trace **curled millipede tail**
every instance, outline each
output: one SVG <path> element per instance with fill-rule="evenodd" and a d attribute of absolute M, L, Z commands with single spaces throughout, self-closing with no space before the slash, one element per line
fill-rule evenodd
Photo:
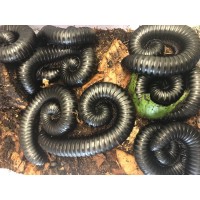
<path fill-rule="evenodd" d="M 26 158 L 31 162 L 37 165 L 42 165 L 48 159 L 45 153 L 38 144 L 38 131 L 39 133 L 38 119 L 40 119 L 42 130 L 52 135 L 63 135 L 65 132 L 70 130 L 74 126 L 75 122 L 75 114 L 74 116 L 75 108 L 75 99 L 71 92 L 64 88 L 60 86 L 54 86 L 54 87 L 41 90 L 35 97 L 29 105 L 26 110 L 22 117 L 20 127 L 20 143 L 24 152 Z"/>

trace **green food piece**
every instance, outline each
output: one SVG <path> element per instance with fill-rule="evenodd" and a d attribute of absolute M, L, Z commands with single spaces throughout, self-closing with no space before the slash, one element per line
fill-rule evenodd
<path fill-rule="evenodd" d="M 138 77 L 138 75 L 136 74 L 132 74 L 130 84 L 129 82 L 128 90 L 132 97 L 133 102 L 135 106 L 137 112 L 139 116 L 150 119 L 160 119 L 164 117 L 175 109 L 178 104 L 185 100 L 189 93 L 188 89 L 187 91 L 186 89 L 183 94 L 178 101 L 168 106 L 163 106 L 155 103 L 151 100 L 150 95 L 149 93 L 145 94 L 143 94 L 141 99 L 138 99 L 138 98 L 135 92 L 136 85 Z"/>

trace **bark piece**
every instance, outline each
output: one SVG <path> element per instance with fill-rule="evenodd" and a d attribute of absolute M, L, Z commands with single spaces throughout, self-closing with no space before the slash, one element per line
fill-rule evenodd
<path fill-rule="evenodd" d="M 117 148 L 116 152 L 117 158 L 120 165 L 127 175 L 138 175 L 143 174 L 141 170 L 138 167 L 134 157 L 131 155 L 121 150 L 118 150 Z"/>

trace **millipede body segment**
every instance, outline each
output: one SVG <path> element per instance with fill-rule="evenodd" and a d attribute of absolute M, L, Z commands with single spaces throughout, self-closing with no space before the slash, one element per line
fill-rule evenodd
<path fill-rule="evenodd" d="M 60 44 L 68 46 L 78 46 L 91 45 L 96 43 L 97 41 L 97 39 L 96 34 L 94 30 L 88 27 L 81 27 L 77 28 L 72 26 L 67 27 L 66 29 L 58 27 L 47 25 L 49 26 L 44 26 L 39 32 L 37 36 L 38 36 L 39 39 L 43 40 L 48 43 L 53 44 Z"/>

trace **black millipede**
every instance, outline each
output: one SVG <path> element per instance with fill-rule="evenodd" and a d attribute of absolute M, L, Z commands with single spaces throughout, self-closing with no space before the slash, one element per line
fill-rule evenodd
<path fill-rule="evenodd" d="M 39 83 L 37 80 L 37 70 L 39 70 L 42 66 L 52 62 L 54 61 L 58 61 L 70 55 L 75 55 L 78 53 L 77 50 L 67 49 L 65 49 L 61 47 L 43 47 L 43 48 L 36 49 L 38 50 L 32 55 L 34 56 L 31 57 L 19 67 L 18 72 L 19 79 L 24 89 L 28 94 L 33 95 L 39 88 Z"/>
<path fill-rule="evenodd" d="M 40 118 L 42 129 L 52 135 L 61 135 L 70 130 L 75 126 L 75 111 L 76 107 L 75 98 L 73 94 L 68 90 L 61 86 L 52 86 L 54 87 L 44 89 L 37 93 L 28 106 L 23 115 L 21 121 L 20 126 L 20 130 L 19 134 L 20 142 L 22 148 L 25 156 L 29 161 L 37 165 L 42 165 L 47 160 L 47 156 L 38 144 L 37 140 L 38 136 L 39 128 L 39 123 L 38 121 Z"/>
<path fill-rule="evenodd" d="M 88 27 L 81 27 L 77 28 L 72 26 L 67 27 L 66 29 L 58 27 L 47 25 L 48 26 L 44 26 L 39 32 L 37 36 L 40 40 L 47 42 L 45 43 L 54 44 L 58 44 L 70 46 L 78 46 L 91 45 L 96 43 L 97 41 L 97 39 L 96 34 L 94 30 Z"/>
<path fill-rule="evenodd" d="M 189 72 L 184 74 L 167 77 L 162 77 L 162 78 L 143 75 L 139 75 L 136 85 L 135 91 L 139 100 L 145 93 L 150 93 L 151 100 L 160 105 L 166 106 L 171 104 L 177 101 L 183 93 L 183 92 L 187 90 L 189 92 L 187 97 L 181 102 L 176 106 L 176 108 L 164 117 L 163 120 L 170 120 L 185 119 L 189 117 L 193 116 L 198 113 L 198 111 L 200 108 L 200 69 L 199 65 L 198 65 Z"/>
<path fill-rule="evenodd" d="M 123 67 L 127 69 L 132 72 L 151 75 L 163 76 L 179 74 L 184 72 L 189 71 L 196 65 L 200 57 L 200 42 L 198 36 L 193 29 L 188 26 L 172 26 L 155 25 L 151 26 L 141 26 L 136 30 L 132 34 L 129 43 L 129 49 L 130 55 L 124 58 L 121 63 Z M 162 45 L 161 43 L 165 44 L 165 40 L 167 44 L 174 42 L 174 46 L 178 44 L 178 53 L 174 53 L 174 55 L 168 56 L 163 55 Z"/>
<path fill-rule="evenodd" d="M 177 101 L 182 95 L 184 91 L 184 81 L 182 76 L 180 75 L 176 75 L 168 77 L 163 77 L 163 78 L 148 76 L 142 75 L 138 77 L 138 78 L 136 86 L 136 93 L 139 99 L 141 98 L 143 94 L 148 93 L 150 93 L 150 97 L 152 101 L 160 105 L 162 105 L 166 106 L 171 104 Z"/>
<path fill-rule="evenodd" d="M 36 46 L 36 36 L 34 32 L 29 26 L 23 25 L 3 25 L 5 26 L 0 26 L 0 62 L 6 63 L 15 62 L 21 61 L 29 57 L 33 52 Z"/>
<path fill-rule="evenodd" d="M 135 115 L 135 111 L 130 98 L 126 91 L 122 88 L 112 83 L 96 83 L 87 89 L 86 89 L 80 98 L 79 106 L 78 107 L 81 118 L 89 125 L 94 127 L 108 124 L 113 117 L 113 109 L 114 107 L 117 116 L 111 127 L 97 134 L 91 136 L 80 138 L 76 138 L 70 139 L 56 136 L 62 134 L 75 125 L 74 121 L 75 111 L 74 99 L 70 92 L 62 87 L 56 86 L 39 91 L 27 108 L 21 120 L 20 135 L 20 142 L 24 151 L 25 157 L 31 162 L 37 165 L 42 165 L 46 160 L 45 152 L 60 156 L 73 157 L 88 156 L 107 151 L 122 143 L 129 135 L 134 125 Z M 38 122 L 36 120 L 40 114 L 41 131 L 38 127 Z M 40 131 L 39 138 L 37 136 Z"/>
<path fill-rule="evenodd" d="M 137 162 L 141 170 L 146 174 L 150 174 L 155 175 L 155 174 L 164 175 L 170 175 L 193 174 L 195 175 L 200 174 L 200 132 L 196 129 L 188 124 L 177 122 L 172 122 L 164 125 L 158 124 L 151 124 L 146 126 L 142 128 L 136 137 L 134 144 L 134 154 Z"/>
<path fill-rule="evenodd" d="M 66 139 L 52 138 L 43 132 L 43 133 L 39 135 L 39 144 L 45 151 L 58 156 L 75 157 L 89 156 L 104 152 L 113 148 L 122 143 L 128 136 L 132 130 L 134 123 L 135 115 L 133 106 L 130 98 L 124 89 L 114 84 L 113 83 L 102 83 L 96 83 L 89 87 L 82 95 L 80 99 L 79 106 L 79 113 L 82 119 L 88 124 L 93 127 L 100 126 L 104 124 L 109 122 L 112 117 L 111 107 L 114 106 L 117 113 L 116 119 L 111 128 L 96 135 L 86 137 L 82 138 L 72 139 Z"/>

